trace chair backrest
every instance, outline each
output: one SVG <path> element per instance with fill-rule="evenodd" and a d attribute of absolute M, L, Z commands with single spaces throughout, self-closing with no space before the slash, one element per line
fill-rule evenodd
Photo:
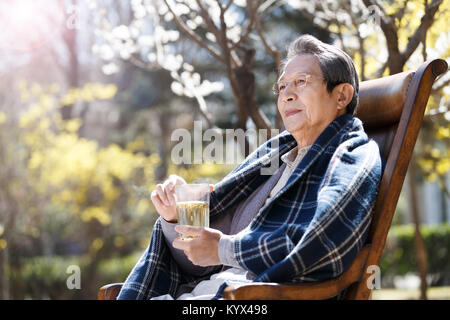
<path fill-rule="evenodd" d="M 443 60 L 437 59 L 423 63 L 416 71 L 409 71 L 373 80 L 361 82 L 359 94 L 360 98 L 355 116 L 362 120 L 365 130 L 371 138 L 377 142 L 382 156 L 386 162 L 375 206 L 367 243 L 370 247 L 360 280 L 351 286 L 347 292 L 347 299 L 369 299 L 371 291 L 367 284 L 367 280 L 371 273 L 365 272 L 370 265 L 378 265 L 385 243 L 414 147 L 420 129 L 431 88 L 437 76 L 447 71 L 447 63 Z"/>

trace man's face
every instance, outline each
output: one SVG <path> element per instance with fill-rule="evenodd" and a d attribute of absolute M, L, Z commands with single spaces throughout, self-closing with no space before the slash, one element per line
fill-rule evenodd
<path fill-rule="evenodd" d="M 317 58 L 309 54 L 295 56 L 288 62 L 284 71 L 277 82 L 285 84 L 282 88 L 279 93 L 277 104 L 286 130 L 294 136 L 297 140 L 302 139 L 312 144 L 319 134 L 339 115 L 346 112 L 338 109 L 338 105 L 336 101 L 336 97 L 328 92 L 323 77 Z M 309 75 L 306 80 L 306 85 L 302 85 L 293 81 L 300 78 L 305 74 Z"/>

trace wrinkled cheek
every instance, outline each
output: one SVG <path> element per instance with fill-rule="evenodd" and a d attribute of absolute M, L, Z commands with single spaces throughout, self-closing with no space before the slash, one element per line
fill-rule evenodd
<path fill-rule="evenodd" d="M 313 115 L 312 115 L 310 110 L 306 109 L 305 109 L 303 113 L 303 115 L 306 121 L 309 122 L 310 122 L 313 117 Z"/>
<path fill-rule="evenodd" d="M 283 105 L 281 101 L 280 100 L 279 98 L 277 101 L 277 108 L 279 113 L 282 114 Z"/>

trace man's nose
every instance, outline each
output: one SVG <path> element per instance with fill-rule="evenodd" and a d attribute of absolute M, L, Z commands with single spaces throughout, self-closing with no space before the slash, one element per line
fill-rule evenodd
<path fill-rule="evenodd" d="M 294 86 L 291 84 L 289 84 L 285 89 L 284 97 L 283 98 L 284 102 L 291 102 L 296 100 L 297 99 L 297 95 L 295 91 L 295 86 Z"/>

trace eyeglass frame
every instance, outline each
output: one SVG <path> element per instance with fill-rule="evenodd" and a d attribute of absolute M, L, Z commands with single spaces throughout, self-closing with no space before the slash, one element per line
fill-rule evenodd
<path fill-rule="evenodd" d="M 276 82 L 272 87 L 272 91 L 274 95 L 278 95 L 280 94 L 279 85 L 282 83 L 286 83 L 286 89 L 288 85 L 295 81 L 297 81 L 299 76 L 304 75 L 305 75 L 305 83 L 302 85 L 295 85 L 295 88 L 299 88 L 304 87 L 307 85 L 308 79 L 314 76 L 315 77 L 316 75 L 305 73 L 299 73 L 292 81 L 280 82 Z"/>

